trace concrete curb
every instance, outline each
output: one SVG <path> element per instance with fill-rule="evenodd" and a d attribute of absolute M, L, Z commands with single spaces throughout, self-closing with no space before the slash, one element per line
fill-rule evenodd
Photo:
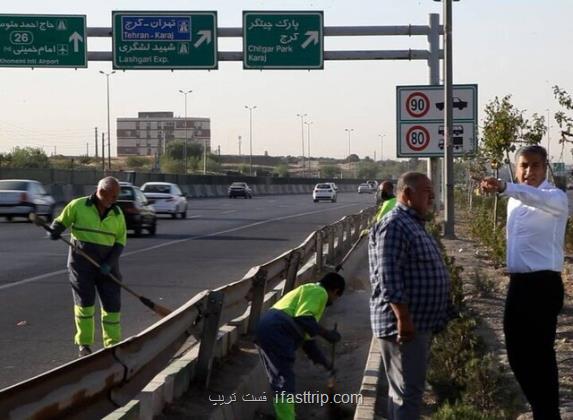
<path fill-rule="evenodd" d="M 373 336 L 371 343 L 368 357 L 359 393 L 363 396 L 361 402 L 357 405 L 354 417 L 354 420 L 372 420 L 376 419 L 375 409 L 377 398 L 378 387 L 380 380 L 379 375 L 382 370 L 382 363 L 379 339 Z"/>

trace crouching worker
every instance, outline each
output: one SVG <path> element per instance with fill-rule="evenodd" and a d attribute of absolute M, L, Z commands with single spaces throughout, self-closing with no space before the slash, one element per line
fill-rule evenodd
<path fill-rule="evenodd" d="M 302 345 L 304 351 L 311 361 L 331 371 L 333 367 L 319 349 L 313 337 L 320 336 L 332 343 L 338 342 L 342 338 L 336 330 L 327 330 L 318 323 L 322 316 L 326 306 L 330 305 L 343 294 L 345 287 L 345 279 L 337 273 L 328 273 L 317 283 L 304 284 L 287 293 L 270 309 L 263 315 L 256 332 L 256 344 L 269 380 L 272 389 L 275 394 L 273 402 L 277 420 L 288 420 L 295 419 L 294 399 L 287 396 L 295 394 L 295 381 L 294 370 L 295 354 L 298 347 Z"/>

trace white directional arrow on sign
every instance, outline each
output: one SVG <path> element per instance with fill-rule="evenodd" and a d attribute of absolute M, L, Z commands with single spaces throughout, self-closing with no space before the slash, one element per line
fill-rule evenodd
<path fill-rule="evenodd" d="M 304 34 L 308 37 L 302 45 L 301 45 L 303 49 L 310 45 L 311 41 L 314 45 L 317 45 L 319 41 L 319 32 L 317 31 L 308 31 Z"/>
<path fill-rule="evenodd" d="M 69 38 L 69 42 L 73 42 L 74 46 L 74 52 L 79 52 L 79 42 L 83 42 L 83 38 L 78 32 L 74 32 Z"/>
<path fill-rule="evenodd" d="M 210 44 L 212 41 L 212 31 L 208 30 L 201 30 L 203 31 L 198 31 L 197 34 L 201 36 L 200 37 L 194 44 L 195 49 L 204 43 Z"/>

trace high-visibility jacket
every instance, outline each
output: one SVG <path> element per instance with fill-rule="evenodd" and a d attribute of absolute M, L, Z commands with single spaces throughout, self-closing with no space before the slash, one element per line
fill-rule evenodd
<path fill-rule="evenodd" d="M 55 230 L 62 231 L 66 229 L 70 229 L 73 242 L 99 263 L 106 262 L 113 267 L 117 265 L 117 260 L 122 249 L 126 243 L 127 232 L 125 218 L 120 208 L 114 204 L 101 217 L 96 204 L 97 197 L 94 195 L 75 199 L 65 206 L 62 212 L 54 221 L 52 226 Z M 70 252 L 70 264 L 74 258 L 74 252 Z"/>
<path fill-rule="evenodd" d="M 281 298 L 278 302 L 274 304 L 272 308 L 281 310 L 292 318 L 307 316 L 313 316 L 317 323 L 322 318 L 328 299 L 328 295 L 326 290 L 318 283 L 309 283 L 300 286 L 294 289 Z"/>
<path fill-rule="evenodd" d="M 116 242 L 125 247 L 126 241 L 126 230 L 125 219 L 120 208 L 115 204 L 111 206 L 104 218 L 101 218 L 93 195 L 72 200 L 55 220 L 55 221 L 64 225 L 67 229 L 71 229 L 72 237 L 80 241 L 107 246 L 113 246 Z"/>
<path fill-rule="evenodd" d="M 397 201 L 396 197 L 392 197 L 392 198 L 385 200 L 379 208 L 376 214 L 375 219 L 375 223 L 378 223 L 383 217 L 386 214 L 395 207 Z"/>

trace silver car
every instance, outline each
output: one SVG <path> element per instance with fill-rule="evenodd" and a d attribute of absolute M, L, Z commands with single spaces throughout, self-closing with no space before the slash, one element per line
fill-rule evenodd
<path fill-rule="evenodd" d="M 6 220 L 11 221 L 13 217 L 21 217 L 28 218 L 31 213 L 35 213 L 43 216 L 49 221 L 53 220 L 55 205 L 55 200 L 46 191 L 40 182 L 34 180 L 16 179 L 9 179 L 5 180 L 0 180 L 0 216 L 6 217 Z"/>
<path fill-rule="evenodd" d="M 169 214 L 172 218 L 176 218 L 178 215 L 183 219 L 187 217 L 188 204 L 186 194 L 182 192 L 177 184 L 165 182 L 148 182 L 142 185 L 141 190 L 147 198 L 153 202 L 153 206 L 157 214 Z"/>

